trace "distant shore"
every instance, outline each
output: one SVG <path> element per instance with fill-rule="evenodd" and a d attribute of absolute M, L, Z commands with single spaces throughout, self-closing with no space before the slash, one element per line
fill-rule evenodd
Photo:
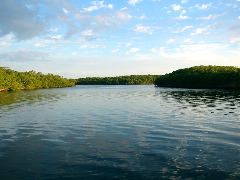
<path fill-rule="evenodd" d="M 182 88 L 186 88 L 207 89 L 240 89 L 240 68 L 231 66 L 196 66 L 194 67 L 182 69 L 177 70 L 171 73 L 160 76 L 155 80 L 155 86 L 160 87 Z"/>
<path fill-rule="evenodd" d="M 49 74 L 45 75 L 41 73 L 32 71 L 26 72 L 19 72 L 4 68 L 0 68 L 0 92 L 8 91 L 40 89 L 55 88 L 69 87 L 77 85 L 154 85 L 157 87 L 186 88 L 205 89 L 240 89 L 240 68 L 231 66 L 197 66 L 189 68 L 180 69 L 168 74 L 162 75 L 132 75 L 128 76 L 106 77 L 91 77 L 75 79 L 67 79 L 57 75 Z"/>
<path fill-rule="evenodd" d="M 92 77 L 80 78 L 76 80 L 76 84 L 79 85 L 153 85 L 156 79 L 159 75 L 128 75 L 130 76 L 125 76 L 107 77 Z"/>

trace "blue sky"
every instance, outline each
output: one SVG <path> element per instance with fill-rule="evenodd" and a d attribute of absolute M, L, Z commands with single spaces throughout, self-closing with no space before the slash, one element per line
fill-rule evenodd
<path fill-rule="evenodd" d="M 31 70 L 54 73 L 69 77 L 104 76 L 110 76 L 136 74 L 162 74 L 180 68 L 198 65 L 229 65 L 240 66 L 240 0 L 103 0 L 98 1 L 78 0 L 0 0 L 0 66 L 6 66 L 20 71 Z"/>

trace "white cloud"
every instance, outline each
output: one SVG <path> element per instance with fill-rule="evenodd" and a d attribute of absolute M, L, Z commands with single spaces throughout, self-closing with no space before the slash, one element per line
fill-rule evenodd
<path fill-rule="evenodd" d="M 148 18 L 144 15 L 140 15 L 142 16 L 137 17 L 137 19 L 141 19 L 142 20 Z"/>
<path fill-rule="evenodd" d="M 113 5 L 111 4 L 105 4 L 105 2 L 103 1 L 92 1 L 90 6 L 82 9 L 85 11 L 90 12 L 98 10 L 103 8 L 112 9 L 113 9 Z"/>
<path fill-rule="evenodd" d="M 189 38 L 188 38 L 184 40 L 183 43 L 188 44 L 188 43 L 192 43 L 192 40 Z"/>
<path fill-rule="evenodd" d="M 4 36 L 0 37 L 0 47 L 3 47 L 1 48 L 6 47 L 7 47 L 11 45 L 15 40 L 15 36 L 11 33 L 9 34 L 8 34 Z"/>
<path fill-rule="evenodd" d="M 87 40 L 91 40 L 96 38 L 96 35 L 92 29 L 89 29 L 82 31 L 81 35 Z"/>
<path fill-rule="evenodd" d="M 189 19 L 189 17 L 185 15 L 180 14 L 178 17 L 179 20 L 184 20 Z"/>
<path fill-rule="evenodd" d="M 183 4 L 188 3 L 188 0 L 181 0 L 182 5 Z"/>
<path fill-rule="evenodd" d="M 210 2 L 209 4 L 195 4 L 195 7 L 199 9 L 200 10 L 205 10 L 210 8 L 211 6 Z"/>
<path fill-rule="evenodd" d="M 41 48 L 46 46 L 47 45 L 41 42 L 38 42 L 33 45 L 36 47 Z"/>
<path fill-rule="evenodd" d="M 151 50 L 151 54 L 146 54 L 145 57 L 148 57 L 149 60 L 154 59 L 159 59 L 159 58 L 163 59 L 169 63 L 173 63 L 175 67 L 180 66 L 187 67 L 185 66 L 206 65 L 230 65 L 239 66 L 240 64 L 239 60 L 240 54 L 240 46 L 234 49 L 230 48 L 229 46 L 225 44 L 211 43 L 203 43 L 195 44 L 191 43 L 189 44 L 184 44 L 180 46 L 176 49 L 174 50 L 165 48 L 165 47 L 156 48 L 152 48 Z"/>
<path fill-rule="evenodd" d="M 190 18 L 186 15 L 185 15 L 187 11 L 183 9 L 184 10 L 181 10 L 179 17 L 176 19 L 183 20 L 189 19 Z"/>
<path fill-rule="evenodd" d="M 106 6 L 110 9 L 113 9 L 113 4 L 109 4 Z"/>
<path fill-rule="evenodd" d="M 177 40 L 175 38 L 171 38 L 167 40 L 166 43 L 169 44 L 173 43 Z"/>
<path fill-rule="evenodd" d="M 24 49 L 18 50 L 17 50 L 9 52 L 4 52 L 0 53 L 0 59 L 7 61 L 20 62 L 31 62 L 36 61 L 34 62 L 45 61 L 47 57 L 48 58 L 50 57 L 50 53 L 43 51 L 38 51 Z"/>
<path fill-rule="evenodd" d="M 126 53 L 129 54 L 134 54 L 140 51 L 139 48 L 132 48 Z"/>
<path fill-rule="evenodd" d="M 195 36 L 193 35 L 198 35 L 207 34 L 208 32 L 209 26 L 207 27 L 200 28 L 194 29 L 196 30 L 192 33 L 191 34 L 191 35 Z"/>
<path fill-rule="evenodd" d="M 142 1 L 143 0 L 128 0 L 128 4 L 133 5 L 134 6 Z"/>
<path fill-rule="evenodd" d="M 112 52 L 113 54 L 119 52 L 119 49 L 113 49 Z"/>
<path fill-rule="evenodd" d="M 175 11 L 181 11 L 182 8 L 181 5 L 173 4 L 172 6 L 172 10 Z"/>
<path fill-rule="evenodd" d="M 80 48 L 83 49 L 94 49 L 105 48 L 105 46 L 100 44 L 84 44 L 80 45 Z"/>
<path fill-rule="evenodd" d="M 185 26 L 181 28 L 176 29 L 178 30 L 173 31 L 173 33 L 181 33 L 193 28 L 193 26 L 189 25 L 187 26 Z"/>
<path fill-rule="evenodd" d="M 103 28 L 104 27 L 110 27 L 114 25 L 115 24 L 117 23 L 114 21 L 114 18 L 105 14 L 100 14 L 95 18 L 96 24 L 97 24 L 101 27 Z"/>
<path fill-rule="evenodd" d="M 60 30 L 57 28 L 51 28 L 50 27 L 49 32 L 53 33 L 51 32 L 56 33 Z"/>
<path fill-rule="evenodd" d="M 235 44 L 239 43 L 240 45 L 240 37 L 233 37 L 230 39 L 230 43 Z"/>
<path fill-rule="evenodd" d="M 187 26 L 185 26 L 181 28 L 176 31 L 177 33 L 180 32 L 184 32 L 188 30 L 193 28 L 193 26 L 189 25 Z"/>
<path fill-rule="evenodd" d="M 165 53 L 166 49 L 166 47 L 162 47 L 158 48 L 151 48 L 150 52 L 151 51 L 153 53 Z"/>
<path fill-rule="evenodd" d="M 144 33 L 151 34 L 152 34 L 153 30 L 152 27 L 143 25 L 142 24 L 138 24 L 138 26 L 137 24 L 134 30 L 136 32 Z"/>
<path fill-rule="evenodd" d="M 60 40 L 64 37 L 61 35 L 51 35 L 50 34 L 49 39 L 54 40 Z"/>
<path fill-rule="evenodd" d="M 127 42 L 125 45 L 126 47 L 130 47 L 132 44 L 133 43 Z"/>
<path fill-rule="evenodd" d="M 127 9 L 125 9 L 118 11 L 116 14 L 117 19 L 118 19 L 122 21 L 127 21 L 131 19 L 133 17 L 128 13 Z"/>
<path fill-rule="evenodd" d="M 67 15 L 69 12 L 67 9 L 64 8 L 62 9 L 65 14 Z"/>
<path fill-rule="evenodd" d="M 198 18 L 198 19 L 207 20 L 213 20 L 220 16 L 221 15 L 214 14 L 210 14 L 210 15 Z"/>

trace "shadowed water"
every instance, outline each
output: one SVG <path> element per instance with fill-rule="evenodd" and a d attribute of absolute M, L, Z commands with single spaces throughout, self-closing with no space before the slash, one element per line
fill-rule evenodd
<path fill-rule="evenodd" d="M 11 93 L 0 93 L 0 180 L 17 179 L 25 180 L 40 179 L 47 179 L 51 180 L 60 179 L 153 179 L 240 179 L 240 92 L 216 90 L 197 90 L 158 88 L 151 86 L 78 86 L 73 88 L 27 91 Z"/>

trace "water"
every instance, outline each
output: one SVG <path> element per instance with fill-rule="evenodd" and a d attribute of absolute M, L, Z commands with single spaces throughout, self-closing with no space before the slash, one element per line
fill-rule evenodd
<path fill-rule="evenodd" d="M 240 92 L 215 90 L 197 90 L 158 88 L 151 86 L 80 86 L 72 88 L 26 91 L 11 93 L 0 93 L 0 180 L 6 180 L 22 179 L 20 180 L 47 179 L 52 180 L 63 179 L 147 179 L 240 179 Z"/>

